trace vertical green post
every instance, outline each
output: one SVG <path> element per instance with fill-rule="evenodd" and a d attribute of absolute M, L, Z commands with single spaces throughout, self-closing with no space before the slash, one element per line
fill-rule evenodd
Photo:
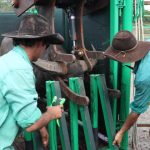
<path fill-rule="evenodd" d="M 70 118 L 71 134 L 71 149 L 73 150 L 77 150 L 79 149 L 78 138 L 78 108 L 77 104 L 76 104 L 72 101 L 70 101 Z M 74 82 L 76 79 L 77 78 L 70 78 L 69 81 L 69 86 L 72 91 L 75 91 Z"/>
<path fill-rule="evenodd" d="M 98 146 L 98 95 L 97 82 L 96 77 L 99 75 L 95 75 L 93 74 L 91 75 L 90 76 L 90 94 L 91 106 L 90 104 L 91 108 L 91 119 L 93 131 L 94 136 L 96 145 L 97 148 Z"/>
<path fill-rule="evenodd" d="M 95 75 L 94 74 L 90 75 L 90 90 L 91 96 L 90 94 L 91 106 L 91 118 L 92 126 L 95 130 L 96 129 L 98 128 L 98 93 L 97 84 L 96 77 L 99 75 Z"/>
<path fill-rule="evenodd" d="M 130 84 L 131 74 L 131 70 L 129 68 L 125 67 L 126 63 L 124 63 L 123 65 L 122 63 L 121 70 L 121 97 L 120 116 L 120 120 L 124 122 L 126 119 L 128 115 L 129 111 L 130 94 Z M 125 0 L 125 6 L 123 10 L 123 12 L 122 29 L 125 30 L 132 31 L 133 12 L 133 0 Z M 121 149 L 126 150 L 128 149 L 128 133 L 126 133 L 124 137 L 122 142 Z M 131 64 L 126 64 L 129 65 Z"/>
<path fill-rule="evenodd" d="M 89 112 L 88 107 L 89 106 L 85 106 L 79 105 L 78 106 L 80 112 L 81 118 L 83 125 L 84 137 L 85 135 L 86 149 L 89 150 L 96 150 L 96 147 L 93 134 L 91 121 Z M 76 78 L 75 82 L 74 80 L 75 92 L 80 95 L 86 96 L 84 85 L 83 79 L 81 78 Z"/>
<path fill-rule="evenodd" d="M 28 150 L 32 150 L 33 148 L 33 144 L 32 133 L 30 132 L 24 131 L 24 135 L 26 148 L 24 149 Z"/>
<path fill-rule="evenodd" d="M 115 133 L 115 127 L 113 122 L 113 118 L 111 109 L 110 102 L 108 95 L 107 87 L 104 74 L 100 74 L 102 75 L 97 76 L 97 85 L 100 97 L 100 101 L 102 108 L 102 110 L 104 118 L 105 125 L 108 139 L 109 149 L 112 150 L 118 150 L 118 147 L 117 146 L 112 144 Z"/>
<path fill-rule="evenodd" d="M 49 138 L 49 146 L 50 144 L 49 149 L 52 150 L 57 150 L 57 139 L 56 134 L 57 136 L 56 131 L 56 122 L 57 121 L 53 120 L 48 124 Z M 47 104 L 49 107 L 52 103 L 52 100 L 55 95 L 56 94 L 52 92 L 54 91 L 50 91 L 52 90 L 50 86 L 54 81 L 46 81 L 46 92 Z"/>
<path fill-rule="evenodd" d="M 118 31 L 119 29 L 119 21 L 118 6 L 118 0 L 111 0 L 110 3 L 110 43 L 111 43 L 114 36 Z M 110 78 L 112 86 L 113 89 L 117 89 L 118 79 L 118 62 L 114 61 L 115 60 L 110 60 Z M 112 110 L 114 122 L 115 128 L 116 126 L 116 118 L 117 104 L 117 100 L 118 99 L 114 98 L 112 104 Z"/>

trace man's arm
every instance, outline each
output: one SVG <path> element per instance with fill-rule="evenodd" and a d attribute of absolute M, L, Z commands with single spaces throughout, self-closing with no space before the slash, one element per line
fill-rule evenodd
<path fill-rule="evenodd" d="M 134 125 L 134 124 L 137 120 L 140 115 L 141 114 L 134 113 L 136 112 L 131 112 L 128 116 L 125 122 L 122 127 L 118 132 L 115 137 L 114 142 L 113 140 L 113 144 L 118 145 L 120 148 L 120 144 L 122 140 L 124 134 L 130 127 Z"/>
<path fill-rule="evenodd" d="M 26 128 L 26 131 L 30 132 L 40 129 L 48 124 L 49 122 L 50 121 L 54 119 L 57 119 L 61 117 L 63 112 L 62 105 L 56 105 L 58 106 L 47 107 L 47 111 L 41 116 L 39 120 L 37 120 L 34 124 L 29 127 Z"/>

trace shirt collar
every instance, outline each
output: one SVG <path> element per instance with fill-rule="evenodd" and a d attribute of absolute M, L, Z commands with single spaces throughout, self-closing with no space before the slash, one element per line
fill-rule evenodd
<path fill-rule="evenodd" d="M 31 65 L 31 63 L 27 54 L 24 49 L 20 46 L 16 46 L 13 48 L 13 52 L 14 51 L 20 55 Z"/>

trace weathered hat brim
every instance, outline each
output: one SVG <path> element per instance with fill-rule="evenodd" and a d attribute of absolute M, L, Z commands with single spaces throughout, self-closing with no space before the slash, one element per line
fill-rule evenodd
<path fill-rule="evenodd" d="M 63 44 L 64 40 L 64 39 L 59 33 L 43 35 L 34 35 L 22 34 L 24 33 L 19 34 L 18 31 L 14 31 L 16 32 L 11 32 L 3 34 L 2 35 L 2 36 L 11 38 L 22 39 L 33 39 L 44 38 L 44 37 L 48 38 L 49 43 L 52 44 Z"/>
<path fill-rule="evenodd" d="M 118 50 L 114 50 L 111 46 L 109 47 L 108 48 L 105 52 L 106 53 L 104 53 L 106 57 L 113 59 L 117 61 L 125 63 L 126 62 L 135 62 L 141 59 L 147 54 L 150 49 L 150 42 L 140 41 L 139 40 L 137 47 L 135 49 L 125 52 L 125 53 Z"/>

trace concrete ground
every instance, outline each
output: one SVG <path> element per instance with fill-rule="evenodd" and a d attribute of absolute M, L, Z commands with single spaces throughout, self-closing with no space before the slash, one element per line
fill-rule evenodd
<path fill-rule="evenodd" d="M 136 126 L 132 127 L 129 131 L 129 150 L 150 150 L 150 127 L 139 127 Z M 137 122 L 137 124 L 150 124 L 150 107 L 145 113 L 140 116 Z"/>

